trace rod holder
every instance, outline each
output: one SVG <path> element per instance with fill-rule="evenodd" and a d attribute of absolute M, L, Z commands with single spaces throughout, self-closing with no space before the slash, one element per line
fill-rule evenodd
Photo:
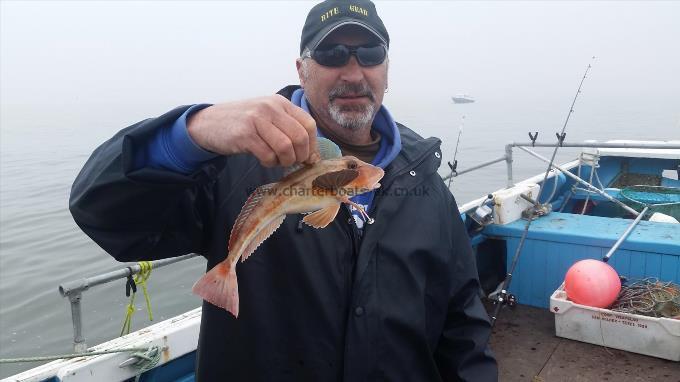
<path fill-rule="evenodd" d="M 525 194 L 520 194 L 520 197 L 532 204 L 532 205 L 537 206 L 539 205 L 538 201 L 535 200 L 529 196 Z"/>
<path fill-rule="evenodd" d="M 513 159 L 513 145 L 509 144 L 505 146 L 505 153 L 506 151 L 505 157 L 507 172 L 507 187 L 509 188 L 513 186 L 514 185 L 513 174 L 513 165 L 512 167 Z"/>
<path fill-rule="evenodd" d="M 78 291 L 67 295 L 70 302 L 74 335 L 73 336 L 73 348 L 75 353 L 84 353 L 87 349 L 87 345 L 83 334 L 82 323 L 82 311 L 81 307 L 82 293 Z"/>

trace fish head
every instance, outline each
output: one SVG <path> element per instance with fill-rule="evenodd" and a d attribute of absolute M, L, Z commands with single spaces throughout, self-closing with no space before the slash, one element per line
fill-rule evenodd
<path fill-rule="evenodd" d="M 318 165 L 323 166 L 323 173 L 314 179 L 313 185 L 317 187 L 329 190 L 341 195 L 350 197 L 371 191 L 379 187 L 379 182 L 384 175 L 383 169 L 362 161 L 355 157 L 351 156 L 342 156 L 344 157 L 324 160 Z"/>
<path fill-rule="evenodd" d="M 358 172 L 358 176 L 352 181 L 342 188 L 347 191 L 355 190 L 357 195 L 360 194 L 371 191 L 380 187 L 379 181 L 384 177 L 384 169 L 362 161 L 354 157 L 348 156 L 346 160 L 348 169 L 354 167 Z"/>

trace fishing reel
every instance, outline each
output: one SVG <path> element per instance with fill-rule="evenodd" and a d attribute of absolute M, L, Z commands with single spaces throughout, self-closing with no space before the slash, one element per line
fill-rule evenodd
<path fill-rule="evenodd" d="M 502 290 L 498 297 L 498 303 L 507 305 L 508 307 L 513 308 L 517 305 L 517 299 L 515 295 L 507 292 L 508 291 Z"/>
<path fill-rule="evenodd" d="M 494 304 L 501 305 L 506 305 L 511 308 L 515 308 L 517 304 L 517 299 L 515 295 L 510 293 L 504 289 L 500 289 L 502 290 L 497 290 L 491 293 L 488 297 Z"/>
<path fill-rule="evenodd" d="M 493 194 L 488 194 L 486 199 L 484 199 L 476 209 L 468 213 L 468 216 L 474 220 L 478 224 L 482 227 L 493 223 L 493 210 L 490 206 L 493 201 Z"/>

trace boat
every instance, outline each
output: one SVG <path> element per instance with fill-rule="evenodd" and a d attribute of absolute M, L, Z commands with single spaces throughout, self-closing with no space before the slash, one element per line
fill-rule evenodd
<path fill-rule="evenodd" d="M 475 100 L 472 96 L 465 94 L 457 94 L 451 97 L 454 103 L 458 104 L 471 103 L 475 102 Z"/>
<path fill-rule="evenodd" d="M 658 358 L 617 350 L 616 340 L 607 332 L 609 326 L 641 323 L 614 318 L 605 322 L 607 311 L 600 309 L 587 314 L 600 325 L 600 332 L 591 344 L 562 340 L 556 321 L 562 312 L 556 302 L 566 271 L 574 262 L 584 259 L 601 259 L 606 253 L 612 257 L 609 263 L 623 276 L 630 279 L 651 277 L 680 284 L 680 170 L 680 141 L 559 142 L 562 147 L 582 148 L 577 158 L 558 166 L 537 152 L 537 147 L 554 148 L 556 143 L 525 142 L 507 144 L 502 157 L 449 174 L 443 178 L 457 177 L 483 167 L 505 162 L 507 170 L 507 186 L 459 206 L 457 212 L 465 223 L 476 258 L 482 287 L 490 312 L 497 321 L 490 344 L 499 361 L 502 380 L 580 380 L 628 380 L 634 374 L 637 381 L 676 380 L 680 374 L 680 358 L 649 353 L 656 345 L 652 344 L 640 352 Z M 62 284 L 59 289 L 71 305 L 74 333 L 74 358 L 56 360 L 7 378 L 2 382 L 113 381 L 193 381 L 196 351 L 201 315 L 199 308 L 93 347 L 88 347 L 82 332 L 81 298 L 87 290 L 100 284 L 129 277 L 142 271 L 143 265 L 134 264 L 113 272 Z M 517 182 L 513 179 L 514 150 L 520 150 L 547 164 L 547 171 Z M 667 338 L 672 346 L 680 344 L 680 319 L 669 319 Z M 155 268 L 196 256 L 191 254 L 183 257 L 153 261 Z M 636 345 L 645 341 L 631 331 L 627 336 Z M 617 355 L 600 362 L 604 349 Z M 500 317 L 493 311 L 504 304 L 516 310 L 502 308 Z M 508 272 L 512 273 L 511 284 L 504 283 Z M 628 370 L 630 364 L 643 371 Z M 565 357 L 572 362 L 565 368 Z"/>

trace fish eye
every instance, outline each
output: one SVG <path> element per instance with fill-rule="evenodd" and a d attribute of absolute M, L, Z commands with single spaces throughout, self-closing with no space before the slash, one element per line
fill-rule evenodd
<path fill-rule="evenodd" d="M 347 166 L 349 170 L 350 169 L 355 169 L 359 166 L 358 165 L 356 162 L 352 161 L 350 161 Z"/>

